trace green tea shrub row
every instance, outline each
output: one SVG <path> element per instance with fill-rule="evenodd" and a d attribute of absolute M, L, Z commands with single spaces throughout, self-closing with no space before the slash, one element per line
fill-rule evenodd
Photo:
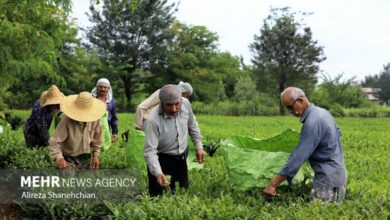
<path fill-rule="evenodd" d="M 266 116 L 275 115 L 279 115 L 279 107 L 272 105 L 271 106 L 261 103 L 245 101 L 238 102 L 228 101 L 222 101 L 224 102 L 211 103 L 193 102 L 192 105 L 193 109 L 196 114 L 215 115 L 230 115 L 234 116 L 245 115 L 268 115 Z"/>

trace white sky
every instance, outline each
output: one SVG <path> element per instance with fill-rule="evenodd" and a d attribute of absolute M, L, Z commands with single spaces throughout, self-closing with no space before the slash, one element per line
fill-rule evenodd
<path fill-rule="evenodd" d="M 390 0 L 384 0 L 181 0 L 176 17 L 180 21 L 189 25 L 205 25 L 209 30 L 218 34 L 219 38 L 219 50 L 224 51 L 229 51 L 231 54 L 244 57 L 245 63 L 250 64 L 251 54 L 248 47 L 253 41 L 255 34 L 259 35 L 263 20 L 269 15 L 271 7 L 291 7 L 291 11 L 313 12 L 314 14 L 304 18 L 304 22 L 312 29 L 313 39 L 318 41 L 318 45 L 324 46 L 324 53 L 327 59 L 320 64 L 321 70 L 333 77 L 344 72 L 344 80 L 356 76 L 356 80 L 363 80 L 365 75 L 377 74 L 383 69 L 383 65 L 390 62 Z M 89 0 L 73 0 L 73 17 L 77 18 L 79 26 L 84 27 L 88 26 L 89 22 L 85 14 L 89 9 Z M 178 2 L 178 0 L 168 0 L 168 2 Z"/>

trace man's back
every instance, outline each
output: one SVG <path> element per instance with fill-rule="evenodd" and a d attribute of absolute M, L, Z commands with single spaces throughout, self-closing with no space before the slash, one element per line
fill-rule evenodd
<path fill-rule="evenodd" d="M 315 186 L 337 187 L 346 184 L 346 170 L 344 162 L 340 139 L 341 133 L 340 129 L 338 128 L 332 115 L 326 110 L 317 106 L 311 105 L 305 112 L 302 118 L 303 125 L 301 135 L 301 139 L 314 138 L 313 142 L 318 144 L 314 148 L 312 153 L 308 159 L 312 167 L 315 172 L 314 183 Z"/>

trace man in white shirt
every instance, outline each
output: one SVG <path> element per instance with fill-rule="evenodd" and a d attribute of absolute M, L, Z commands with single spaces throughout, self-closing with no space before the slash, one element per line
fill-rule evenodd
<path fill-rule="evenodd" d="M 186 160 L 188 153 L 188 135 L 190 135 L 195 146 L 198 163 L 203 163 L 205 153 L 202 144 L 202 139 L 197 121 L 192 111 L 192 108 L 187 98 L 181 97 L 181 91 L 177 85 L 165 85 L 159 92 L 160 105 L 153 108 L 145 122 L 144 127 L 145 136 L 144 151 L 144 156 L 148 166 L 149 192 L 151 196 L 161 195 L 164 189 L 169 186 L 174 190 L 175 182 L 179 182 L 180 187 L 188 189 L 188 170 Z M 172 177 L 171 181 L 168 181 L 166 175 L 170 175 Z"/>

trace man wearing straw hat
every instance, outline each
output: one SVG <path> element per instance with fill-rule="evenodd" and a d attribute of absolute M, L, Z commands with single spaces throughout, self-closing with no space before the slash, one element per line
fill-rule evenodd
<path fill-rule="evenodd" d="M 107 107 L 107 115 L 101 119 L 105 120 L 103 122 L 102 120 L 103 132 L 103 139 L 110 139 L 108 140 L 103 140 L 104 143 L 109 142 L 109 143 L 114 142 L 117 140 L 118 129 L 117 125 L 118 121 L 117 114 L 117 110 L 116 101 L 113 95 L 112 89 L 109 80 L 105 78 L 102 78 L 97 81 L 96 86 L 92 91 L 91 94 L 95 97 L 106 103 Z M 107 135 L 104 134 L 106 126 L 109 130 L 106 131 Z M 111 130 L 112 136 L 110 133 L 110 129 Z M 105 137 L 107 136 L 111 136 L 112 137 Z"/>
<path fill-rule="evenodd" d="M 60 101 L 64 96 L 56 86 L 52 85 L 49 89 L 41 94 L 40 100 L 36 101 L 33 106 L 32 112 L 26 122 L 24 130 L 24 135 L 27 147 L 43 147 L 48 146 L 48 142 L 50 137 L 49 132 L 50 125 L 52 121 L 54 116 L 58 111 L 60 107 Z"/>
<path fill-rule="evenodd" d="M 152 109 L 149 116 L 145 122 L 144 129 L 145 134 L 144 151 L 144 157 L 148 166 L 149 192 L 151 196 L 161 195 L 164 189 L 169 186 L 173 191 L 175 186 L 175 182 L 179 182 L 180 187 L 187 189 L 189 184 L 188 179 L 188 170 L 186 160 L 188 153 L 188 135 L 190 135 L 195 146 L 198 163 L 203 163 L 205 153 L 202 146 L 202 139 L 197 121 L 192 111 L 191 105 L 187 99 L 181 97 L 182 93 L 177 85 L 166 85 L 159 92 L 160 105 Z M 171 182 L 166 175 L 172 176 Z"/>
<path fill-rule="evenodd" d="M 158 89 L 151 95 L 137 106 L 136 112 L 135 123 L 135 129 L 139 130 L 143 130 L 143 122 L 148 116 L 148 115 L 152 109 L 160 103 L 159 95 L 160 89 Z M 181 92 L 181 96 L 188 99 L 192 94 L 193 93 L 193 89 L 191 85 L 189 83 L 181 81 L 178 85 L 178 88 L 179 86 Z"/>
<path fill-rule="evenodd" d="M 61 104 L 61 110 L 63 111 L 64 115 L 56 129 L 54 137 L 51 138 L 49 142 L 50 146 L 50 157 L 55 160 L 58 168 L 61 169 L 70 168 L 75 170 L 82 169 L 91 169 L 91 156 L 92 158 L 92 168 L 95 169 L 99 168 L 99 155 L 102 143 L 102 127 L 100 121 L 100 119 L 106 111 L 106 107 L 105 103 L 95 98 L 88 92 L 82 92 L 78 95 L 71 95 L 62 99 Z"/>

